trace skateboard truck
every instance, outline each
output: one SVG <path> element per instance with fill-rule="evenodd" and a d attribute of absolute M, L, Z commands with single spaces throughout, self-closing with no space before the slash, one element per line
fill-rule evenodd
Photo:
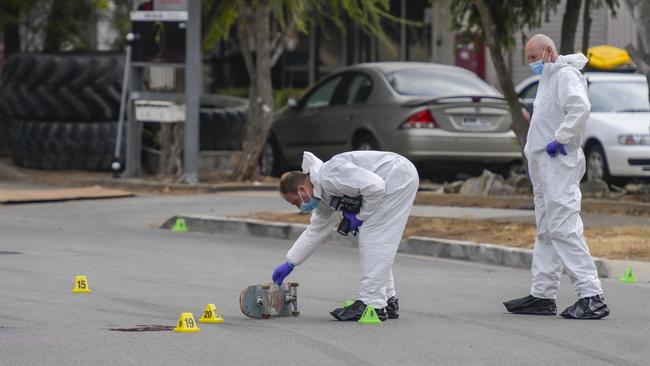
<path fill-rule="evenodd" d="M 285 290 L 285 303 L 287 304 L 291 303 L 293 306 L 292 316 L 296 317 L 300 315 L 300 313 L 298 310 L 297 295 L 297 291 L 298 283 L 290 283 L 288 287 Z"/>
<path fill-rule="evenodd" d="M 298 283 L 292 282 L 288 282 L 279 286 L 274 283 L 266 283 L 249 286 L 242 291 L 240 295 L 240 308 L 244 314 L 250 317 L 267 319 L 272 317 L 285 316 L 291 316 L 296 317 L 300 315 L 298 308 L 298 296 L 297 291 Z"/>
<path fill-rule="evenodd" d="M 271 284 L 261 284 L 262 293 L 256 297 L 256 305 L 263 307 L 262 318 L 269 319 L 273 314 L 277 315 L 277 303 L 282 300 L 279 298 L 275 298 L 280 292 L 271 291 Z M 297 291 L 298 283 L 286 283 L 281 286 L 284 290 L 284 304 L 287 305 L 291 304 L 293 308 L 291 315 L 295 317 L 299 316 L 300 314 L 297 303 Z"/>

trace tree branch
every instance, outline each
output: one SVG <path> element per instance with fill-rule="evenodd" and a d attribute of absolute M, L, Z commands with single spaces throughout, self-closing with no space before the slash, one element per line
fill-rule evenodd
<path fill-rule="evenodd" d="M 284 41 L 288 34 L 294 31 L 296 25 L 294 20 L 291 20 L 288 26 L 284 32 L 277 32 L 271 44 L 271 66 L 275 65 L 278 60 L 281 56 L 284 51 L 284 47 L 285 43 Z"/>
<path fill-rule="evenodd" d="M 628 53 L 632 59 L 637 65 L 642 72 L 646 75 L 650 73 L 650 67 L 646 60 L 643 56 L 632 44 L 628 44 L 625 48 Z M 647 58 L 650 58 L 649 54 Z"/>

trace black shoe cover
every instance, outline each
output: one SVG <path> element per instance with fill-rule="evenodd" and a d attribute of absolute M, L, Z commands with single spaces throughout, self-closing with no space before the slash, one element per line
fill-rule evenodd
<path fill-rule="evenodd" d="M 387 305 L 385 309 L 388 319 L 398 319 L 399 317 L 399 300 L 393 296 L 394 297 L 390 297 L 387 301 Z"/>
<path fill-rule="evenodd" d="M 547 299 L 537 298 L 531 295 L 525 297 L 512 300 L 503 303 L 507 310 L 509 312 L 517 314 L 546 315 L 556 315 L 557 311 L 555 300 L 551 299 Z"/>
<path fill-rule="evenodd" d="M 361 317 L 367 306 L 360 300 L 356 300 L 354 303 L 346 307 L 338 308 L 329 313 L 335 318 L 340 321 L 358 321 Z M 382 309 L 374 309 L 381 321 L 385 321 L 387 318 L 386 312 Z"/>
<path fill-rule="evenodd" d="M 561 314 L 562 317 L 569 319 L 600 319 L 609 315 L 609 310 L 604 300 L 604 296 L 602 294 L 589 297 L 581 298 L 574 304 L 564 310 Z"/>

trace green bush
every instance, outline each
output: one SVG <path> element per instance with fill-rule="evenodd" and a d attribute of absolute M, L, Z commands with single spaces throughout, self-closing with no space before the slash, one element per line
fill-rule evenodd
<path fill-rule="evenodd" d="M 278 89 L 274 90 L 274 101 L 276 110 L 286 105 L 290 97 L 298 99 L 302 96 L 306 89 L 298 88 L 285 88 L 283 89 Z"/>

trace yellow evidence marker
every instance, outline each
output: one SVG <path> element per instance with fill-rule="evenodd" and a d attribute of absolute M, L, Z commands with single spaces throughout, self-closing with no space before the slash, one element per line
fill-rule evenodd
<path fill-rule="evenodd" d="M 202 316 L 199 320 L 199 322 L 204 323 L 224 323 L 224 320 L 220 314 L 217 310 L 215 304 L 208 304 L 205 309 Z"/>
<path fill-rule="evenodd" d="M 75 278 L 75 282 L 74 287 L 72 290 L 73 293 L 90 293 L 91 291 L 89 288 L 87 279 L 85 275 L 77 275 Z"/>
<path fill-rule="evenodd" d="M 187 333 L 197 333 L 201 331 L 197 326 L 194 320 L 193 314 L 189 312 L 183 312 L 180 317 L 177 326 L 173 330 L 174 332 Z"/>

